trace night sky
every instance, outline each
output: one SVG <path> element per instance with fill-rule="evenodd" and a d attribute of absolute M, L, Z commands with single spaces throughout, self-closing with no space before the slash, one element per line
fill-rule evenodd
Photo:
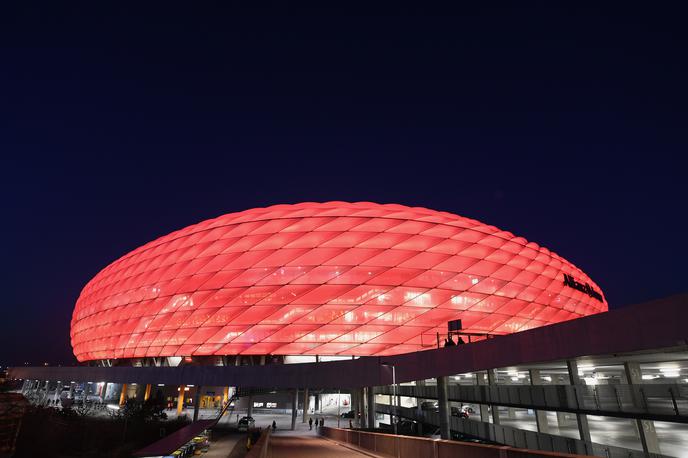
<path fill-rule="evenodd" d="M 2 220 L 0 364 L 73 363 L 68 331 L 73 307 L 83 285 L 108 263 L 147 241 L 201 220 L 253 207 L 304 201 L 359 200 L 430 207 L 478 219 L 541 244 L 576 264 L 600 285 L 613 308 L 686 291 L 687 228 L 688 70 L 685 12 L 666 8 L 668 4 L 584 9 L 546 4 L 515 9 L 415 10 L 394 2 L 378 9 L 332 10 L 278 6 L 262 11 L 187 2 L 182 9 L 168 3 L 104 6 L 100 1 L 67 9 L 33 8 L 24 3 L 0 7 L 0 181 Z"/>

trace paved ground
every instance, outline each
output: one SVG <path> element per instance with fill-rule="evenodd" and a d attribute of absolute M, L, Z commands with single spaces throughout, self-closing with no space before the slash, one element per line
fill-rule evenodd
<path fill-rule="evenodd" d="M 229 456 L 238 440 L 244 440 L 244 435 L 233 434 L 235 435 L 225 435 L 213 440 L 211 440 L 209 449 L 207 453 L 203 454 L 203 458 L 226 458 Z"/>
<path fill-rule="evenodd" d="M 294 434 L 290 432 L 276 432 L 271 438 L 271 457 L 276 458 L 298 457 L 309 458 L 334 458 L 357 457 L 367 457 L 376 456 L 368 452 L 363 453 L 339 444 L 335 442 L 312 435 L 304 434 L 301 432 Z"/>

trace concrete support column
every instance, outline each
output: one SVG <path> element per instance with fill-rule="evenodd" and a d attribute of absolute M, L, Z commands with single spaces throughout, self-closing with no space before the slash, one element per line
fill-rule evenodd
<path fill-rule="evenodd" d="M 358 403 L 356 409 L 356 421 L 360 429 L 361 428 L 365 428 L 368 422 L 365 413 L 365 389 L 359 388 L 356 392 L 356 399 Z"/>
<path fill-rule="evenodd" d="M 314 396 L 314 412 L 322 411 L 320 409 L 321 402 L 320 401 L 320 394 L 318 393 L 317 392 Z"/>
<path fill-rule="evenodd" d="M 376 428 L 375 400 L 374 387 L 367 387 L 367 394 L 368 418 L 367 417 L 368 428 Z"/>
<path fill-rule="evenodd" d="M 179 390 L 179 392 L 177 400 L 177 416 L 181 415 L 182 411 L 183 411 L 185 394 L 186 389 L 186 385 L 180 385 Z"/>
<path fill-rule="evenodd" d="M 305 387 L 303 397 L 303 406 L 302 423 L 306 423 L 308 419 L 309 414 L 308 416 L 309 398 L 309 389 Z"/>
<path fill-rule="evenodd" d="M 104 404 L 106 402 L 107 390 L 110 384 L 108 382 L 104 382 L 103 386 L 101 390 L 101 397 Z"/>
<path fill-rule="evenodd" d="M 195 390 L 193 402 L 194 406 L 193 419 L 194 422 L 198 420 L 200 407 L 200 400 L 202 392 L 202 386 L 198 384 L 195 388 Z"/>
<path fill-rule="evenodd" d="M 123 383 L 121 387 L 119 403 L 120 408 L 121 407 L 125 405 L 127 398 L 127 391 L 128 387 L 126 383 Z M 73 383 L 70 387 L 70 394 L 73 396 L 74 385 Z"/>
<path fill-rule="evenodd" d="M 546 411 L 538 410 L 534 410 L 536 419 L 537 428 L 539 433 L 549 434 L 549 427 L 547 418 Z M 530 377 L 531 385 L 536 386 L 542 385 L 542 381 L 539 369 L 530 369 Z"/>
<path fill-rule="evenodd" d="M 74 382 L 70 382 L 69 395 L 69 399 L 73 399 L 74 397 L 75 384 Z"/>
<path fill-rule="evenodd" d="M 654 422 L 651 420 L 635 419 L 637 428 L 643 448 L 643 452 L 647 454 L 651 453 L 660 454 L 660 448 Z M 635 362 L 624 362 L 624 368 L 625 374 L 629 385 L 638 385 L 642 384 L 642 372 L 639 363 Z M 634 404 L 639 407 L 643 407 L 642 395 L 639 389 L 632 389 Z"/>
<path fill-rule="evenodd" d="M 489 423 L 489 406 L 486 404 L 480 404 L 479 406 L 480 412 L 480 416 L 481 422 Z M 477 385 L 482 386 L 486 386 L 487 382 L 485 374 L 479 372 L 475 374 L 476 378 Z"/>
<path fill-rule="evenodd" d="M 580 439 L 586 444 L 586 453 L 591 454 L 593 453 L 592 444 L 587 416 L 588 415 L 576 413 Z M 572 385 L 576 386 L 585 385 L 578 374 L 578 368 L 577 361 L 573 360 L 567 360 L 567 367 L 571 384 Z"/>
<path fill-rule="evenodd" d="M 496 369 L 491 369 L 487 371 L 488 386 L 493 386 L 497 385 Z M 498 405 L 492 404 L 489 406 L 491 407 L 493 423 L 499 426 L 500 422 L 500 419 Z"/>
<path fill-rule="evenodd" d="M 141 384 L 137 384 L 136 387 L 136 401 L 139 403 L 143 403 L 145 395 L 145 385 Z"/>
<path fill-rule="evenodd" d="M 250 417 L 252 417 L 253 407 L 253 396 L 249 394 L 248 399 L 247 416 Z"/>
<path fill-rule="evenodd" d="M 298 389 L 295 389 L 293 393 L 292 404 L 291 426 L 291 430 L 295 430 L 296 426 L 296 420 L 298 413 Z"/>
<path fill-rule="evenodd" d="M 442 376 L 437 378 L 437 388 L 438 398 L 440 430 L 441 439 L 448 440 L 451 438 L 450 429 L 450 407 L 448 399 L 448 391 L 447 376 Z"/>

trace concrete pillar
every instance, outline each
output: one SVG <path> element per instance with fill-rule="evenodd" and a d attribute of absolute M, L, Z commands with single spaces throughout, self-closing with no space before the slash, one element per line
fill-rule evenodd
<path fill-rule="evenodd" d="M 291 426 L 291 430 L 295 430 L 296 426 L 296 420 L 298 413 L 298 389 L 293 390 L 292 405 Z"/>
<path fill-rule="evenodd" d="M 106 402 L 107 392 L 107 391 L 109 384 L 108 382 L 104 382 L 103 386 L 101 390 L 101 398 L 104 404 Z"/>
<path fill-rule="evenodd" d="M 479 404 L 481 422 L 489 423 L 489 406 L 486 404 Z M 484 373 L 476 373 L 476 379 L 477 385 L 482 386 L 487 386 L 487 381 Z"/>
<path fill-rule="evenodd" d="M 119 406 L 121 407 L 125 405 L 127 398 L 127 389 L 128 387 L 126 383 L 123 383 L 121 387 L 120 397 L 119 402 Z M 70 393 L 74 394 L 73 393 L 73 383 L 71 387 L 70 385 Z"/>
<path fill-rule="evenodd" d="M 359 424 L 361 428 L 367 428 L 366 399 L 365 392 L 365 388 L 360 388 L 358 391 L 358 397 L 359 413 L 360 415 L 359 420 Z"/>
<path fill-rule="evenodd" d="M 75 384 L 74 382 L 70 382 L 69 395 L 69 399 L 73 399 L 74 397 Z"/>
<path fill-rule="evenodd" d="M 177 402 L 177 416 L 181 415 L 182 411 L 183 411 L 185 394 L 186 389 L 186 385 L 180 385 L 179 390 L 179 392 Z"/>
<path fill-rule="evenodd" d="M 248 399 L 247 416 L 250 417 L 252 417 L 253 407 L 253 396 L 249 394 Z"/>
<path fill-rule="evenodd" d="M 586 453 L 591 454 L 593 453 L 592 444 L 587 416 L 587 415 L 578 413 L 576 414 L 580 440 L 586 443 Z M 576 386 L 585 385 L 578 374 L 578 368 L 577 361 L 573 360 L 567 360 L 567 367 L 571 384 L 572 385 Z"/>
<path fill-rule="evenodd" d="M 320 394 L 318 393 L 317 392 L 314 396 L 314 412 L 322 411 L 320 409 L 321 402 L 320 401 Z"/>
<path fill-rule="evenodd" d="M 368 416 L 367 420 L 368 428 L 376 428 L 375 402 L 374 387 L 366 387 L 367 393 L 367 398 Z"/>
<path fill-rule="evenodd" d="M 644 453 L 649 454 L 649 453 L 660 454 L 660 448 L 656 431 L 654 421 L 650 420 L 636 419 L 636 425 L 640 438 Z M 624 362 L 624 370 L 627 380 L 630 385 L 638 385 L 642 384 L 642 372 L 639 363 L 635 362 Z M 643 407 L 642 396 L 640 390 L 632 389 L 634 405 Z"/>
<path fill-rule="evenodd" d="M 450 407 L 448 399 L 448 391 L 447 376 L 442 376 L 437 378 L 437 386 L 440 428 L 441 439 L 448 440 L 451 438 L 450 429 Z"/>
<path fill-rule="evenodd" d="M 303 401 L 303 406 L 302 423 L 306 423 L 308 419 L 308 414 L 309 400 L 310 400 L 309 396 L 309 392 L 308 388 L 304 388 Z"/>
<path fill-rule="evenodd" d="M 195 390 L 193 402 L 194 406 L 193 419 L 194 422 L 198 420 L 200 407 L 200 400 L 202 392 L 202 386 L 198 384 L 195 388 Z"/>
<path fill-rule="evenodd" d="M 146 384 L 145 388 L 144 397 L 144 402 L 149 400 L 150 399 L 151 391 L 151 384 Z"/>
<path fill-rule="evenodd" d="M 547 418 L 546 411 L 538 410 L 534 410 L 536 419 L 537 428 L 539 433 L 549 434 L 549 427 Z M 531 385 L 536 386 L 542 385 L 542 381 L 539 369 L 530 369 L 529 373 L 530 377 Z"/>
<path fill-rule="evenodd" d="M 136 387 L 136 401 L 139 403 L 143 403 L 145 395 L 145 385 L 141 384 L 137 384 Z"/>
<path fill-rule="evenodd" d="M 499 426 L 500 422 L 499 410 L 497 405 L 491 404 L 490 406 L 491 408 L 493 423 Z M 488 385 L 492 386 L 497 385 L 496 369 L 491 369 L 487 371 Z"/>

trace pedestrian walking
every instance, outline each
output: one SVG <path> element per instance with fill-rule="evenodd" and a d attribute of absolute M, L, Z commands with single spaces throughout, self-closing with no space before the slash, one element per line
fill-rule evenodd
<path fill-rule="evenodd" d="M 312 430 L 313 421 L 312 417 L 310 417 L 308 422 L 309 424 L 309 430 Z"/>

